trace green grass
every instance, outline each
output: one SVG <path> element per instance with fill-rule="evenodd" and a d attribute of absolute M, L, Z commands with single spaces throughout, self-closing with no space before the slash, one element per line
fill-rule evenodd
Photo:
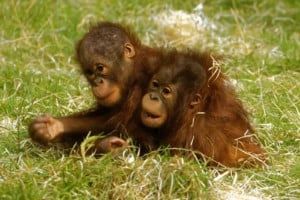
<path fill-rule="evenodd" d="M 34 1 L 0 0 L 0 170 L 0 199 L 193 199 L 228 199 L 232 197 L 239 199 L 300 199 L 300 193 L 300 50 L 300 2 L 292 0 L 273 1 L 229 0 L 205 1 L 202 11 L 214 28 L 210 27 L 200 30 L 190 27 L 191 35 L 183 36 L 177 33 L 174 27 L 165 27 L 155 17 L 171 9 L 192 13 L 199 1 L 160 0 L 139 1 L 135 0 L 125 1 L 86 1 L 82 0 L 74 1 Z M 258 136 L 270 155 L 269 169 L 247 169 L 207 168 L 203 163 L 178 157 L 170 157 L 167 153 L 160 155 L 153 153 L 145 158 L 138 158 L 134 152 L 129 152 L 117 159 L 109 154 L 99 159 L 89 157 L 83 158 L 75 154 L 66 155 L 55 148 L 46 149 L 33 144 L 28 135 L 27 126 L 31 119 L 42 113 L 50 113 L 56 116 L 63 116 L 89 107 L 94 103 L 88 87 L 73 58 L 75 42 L 88 30 L 89 24 L 99 20 L 108 20 L 128 24 L 136 31 L 143 42 L 153 46 L 167 46 L 181 48 L 211 49 L 224 54 L 229 58 L 221 69 L 234 80 L 240 97 L 251 114 Z"/>

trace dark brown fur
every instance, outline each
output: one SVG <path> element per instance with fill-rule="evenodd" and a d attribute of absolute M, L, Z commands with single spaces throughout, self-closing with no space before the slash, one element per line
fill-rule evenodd
<path fill-rule="evenodd" d="M 85 137 L 88 133 L 95 134 L 104 133 L 106 134 L 116 129 L 127 128 L 129 123 L 135 120 L 134 114 L 137 110 L 138 104 L 141 100 L 144 90 L 147 86 L 148 82 L 152 75 L 156 72 L 159 65 L 155 64 L 159 59 L 160 55 L 159 50 L 142 45 L 139 39 L 127 28 L 115 23 L 103 22 L 92 27 L 88 33 L 79 41 L 76 47 L 76 58 L 84 74 L 92 87 L 97 88 L 97 77 L 101 72 L 94 71 L 98 69 L 94 67 L 95 60 L 99 60 L 106 65 L 110 65 L 110 74 L 98 78 L 109 82 L 108 87 L 114 87 L 120 89 L 121 98 L 117 101 L 112 103 L 107 100 L 104 104 L 98 102 L 96 107 L 89 110 L 68 116 L 55 118 L 48 116 L 41 116 L 36 118 L 29 126 L 29 132 L 32 139 L 41 143 L 46 144 L 54 142 L 62 142 L 65 138 L 74 139 Z M 128 136 L 132 136 L 137 140 L 142 147 L 151 146 L 153 137 L 140 133 Z M 125 46 L 126 44 L 130 44 L 129 52 Z M 126 56 L 125 49 L 130 56 Z M 103 91 L 99 90 L 100 94 Z"/>

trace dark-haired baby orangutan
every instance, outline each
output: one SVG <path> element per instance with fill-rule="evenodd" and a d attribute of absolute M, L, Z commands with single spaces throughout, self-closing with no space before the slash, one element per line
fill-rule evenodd
<path fill-rule="evenodd" d="M 135 121 L 138 104 L 151 77 L 157 70 L 159 58 L 161 55 L 160 50 L 144 46 L 132 31 L 125 27 L 119 24 L 107 22 L 101 22 L 91 28 L 78 43 L 76 47 L 76 57 L 82 71 L 90 85 L 91 89 L 96 101 L 96 106 L 89 110 L 63 117 L 53 117 L 49 115 L 40 116 L 33 120 L 29 126 L 29 131 L 30 135 L 33 140 L 46 145 L 50 143 L 62 142 L 67 138 L 76 142 L 80 141 L 89 134 L 93 135 L 102 133 L 107 134 L 121 126 L 126 128 Z M 151 136 L 140 133 L 136 135 L 128 135 L 134 137 L 137 144 L 146 149 L 152 144 L 152 140 Z M 118 140 L 111 140 L 107 139 L 109 145 L 118 147 L 122 145 L 122 139 Z M 102 153 L 103 149 L 99 148 L 99 153 Z M 123 144 L 128 145 L 124 139 Z"/>

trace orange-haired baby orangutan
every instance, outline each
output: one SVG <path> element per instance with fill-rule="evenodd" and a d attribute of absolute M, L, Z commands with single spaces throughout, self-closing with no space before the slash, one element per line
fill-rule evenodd
<path fill-rule="evenodd" d="M 168 146 L 174 149 L 186 149 L 193 150 L 199 158 L 207 157 L 209 165 L 222 165 L 232 167 L 263 165 L 266 159 L 265 150 L 259 145 L 249 121 L 247 114 L 240 101 L 237 97 L 227 78 L 220 72 L 217 64 L 213 57 L 206 53 L 180 53 L 173 51 L 164 58 L 159 72 L 155 74 L 150 82 L 148 89 L 142 100 L 140 117 L 143 124 L 152 130 L 158 144 Z M 175 150 L 172 152 L 176 153 L 179 151 Z"/>
<path fill-rule="evenodd" d="M 65 117 L 54 117 L 47 115 L 37 117 L 29 126 L 29 132 L 32 139 L 40 143 L 45 144 L 56 142 L 60 142 L 65 138 L 83 138 L 89 134 L 93 135 L 102 133 L 107 134 L 121 126 L 127 127 L 128 124 L 135 120 L 138 104 L 141 101 L 142 95 L 151 77 L 157 70 L 157 62 L 160 55 L 159 51 L 142 45 L 139 39 L 127 28 L 115 23 L 103 22 L 92 27 L 83 37 L 78 43 L 76 47 L 76 57 L 84 75 L 89 83 L 97 104 L 95 108 Z M 106 152 L 116 147 L 128 146 L 128 142 L 118 137 L 121 135 L 114 135 L 96 143 L 95 150 L 100 152 Z M 138 134 L 133 137 L 142 146 L 152 145 L 152 137 Z M 105 145 L 103 141 L 106 141 Z"/>

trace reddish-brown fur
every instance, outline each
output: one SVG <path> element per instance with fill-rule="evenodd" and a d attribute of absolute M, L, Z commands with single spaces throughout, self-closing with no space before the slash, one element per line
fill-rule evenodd
<path fill-rule="evenodd" d="M 265 161 L 264 151 L 259 145 L 249 122 L 247 114 L 225 75 L 218 71 L 217 64 L 213 64 L 213 58 L 208 54 L 191 53 L 183 55 L 194 61 L 199 63 L 204 69 L 206 73 L 206 77 L 204 86 L 199 87 L 191 93 L 184 91 L 188 88 L 183 88 L 181 103 L 176 107 L 170 115 L 172 119 L 167 122 L 161 129 L 148 129 L 141 124 L 139 117 L 139 104 L 151 78 L 161 67 L 162 60 L 173 55 L 175 61 L 177 56 L 182 56 L 180 53 L 164 52 L 141 45 L 139 39 L 127 29 L 119 25 L 105 22 L 99 26 L 112 26 L 120 30 L 129 40 L 135 50 L 136 54 L 132 59 L 132 64 L 128 66 L 130 72 L 128 80 L 123 79 L 123 75 L 119 73 L 121 78 L 118 83 L 122 89 L 121 101 L 114 105 L 104 106 L 99 104 L 93 109 L 66 117 L 54 118 L 50 116 L 44 116 L 36 118 L 29 126 L 29 132 L 32 139 L 41 143 L 57 142 L 61 142 L 63 138 L 78 138 L 85 137 L 88 133 L 95 134 L 104 133 L 106 134 L 114 130 L 118 130 L 114 135 L 123 137 L 119 133 L 127 135 L 133 138 L 144 150 L 156 148 L 156 145 L 168 145 L 174 147 L 191 149 L 212 159 L 210 164 L 215 165 L 218 163 L 228 166 L 239 166 L 244 165 L 260 164 Z M 118 45 L 106 51 L 96 54 L 91 57 L 103 56 L 114 61 L 120 61 L 120 66 L 122 62 L 121 55 L 116 55 L 116 57 L 110 57 L 110 51 L 114 52 Z M 77 48 L 77 58 L 83 71 L 90 60 L 86 57 L 82 58 L 84 54 L 79 48 L 81 41 Z M 100 145 L 99 152 L 111 149 L 105 145 L 110 145 L 110 142 L 114 143 L 116 137 L 105 139 L 103 146 L 101 142 L 96 142 L 96 152 L 98 143 Z M 198 93 L 202 100 L 196 104 L 190 105 L 195 93 Z M 122 141 L 116 140 L 118 145 L 122 145 Z M 112 67 L 114 71 L 117 71 L 116 67 Z M 91 85 L 95 84 L 89 80 Z M 125 146 L 129 144 L 124 142 Z"/>
<path fill-rule="evenodd" d="M 209 165 L 217 165 L 219 164 L 232 167 L 259 165 L 264 165 L 266 160 L 266 152 L 259 144 L 249 120 L 248 115 L 243 107 L 227 77 L 220 71 L 218 64 L 214 58 L 209 53 L 193 53 L 191 52 L 184 55 L 189 59 L 191 59 L 200 64 L 205 69 L 206 77 L 205 84 L 192 92 L 182 93 L 179 97 L 191 101 L 196 94 L 200 98 L 198 102 L 190 106 L 189 102 L 184 102 L 171 109 L 175 110 L 171 115 L 171 120 L 167 121 L 164 126 L 154 131 L 159 144 L 169 146 L 172 148 L 183 148 L 192 150 L 209 159 Z M 175 60 L 179 53 L 175 53 L 174 58 L 169 60 Z M 162 66 L 161 71 L 166 70 Z M 184 67 L 173 65 L 177 67 Z M 183 88 L 186 90 L 189 88 Z M 178 152 L 176 149 L 174 152 Z"/>

